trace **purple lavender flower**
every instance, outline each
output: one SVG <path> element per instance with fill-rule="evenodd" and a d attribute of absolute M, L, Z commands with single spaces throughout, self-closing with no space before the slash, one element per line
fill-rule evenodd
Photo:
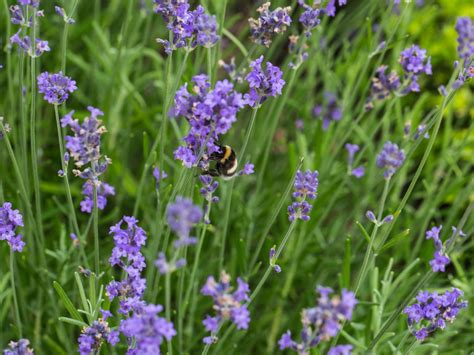
<path fill-rule="evenodd" d="M 269 263 L 272 267 L 276 273 L 280 273 L 282 271 L 281 267 L 277 264 L 276 263 L 276 250 L 274 245 L 270 250 L 269 253 Z"/>
<path fill-rule="evenodd" d="M 119 312 L 126 314 L 131 311 L 135 311 L 141 308 L 145 303 L 141 300 L 146 286 L 146 280 L 139 276 L 146 265 L 144 256 L 141 252 L 141 248 L 145 245 L 146 239 L 146 234 L 144 230 L 137 225 L 138 220 L 133 217 L 124 216 L 122 220 L 118 223 L 110 228 L 109 234 L 113 235 L 114 243 L 114 247 L 109 261 L 112 266 L 117 266 L 124 270 L 127 275 L 126 279 L 120 281 L 111 281 L 106 288 L 107 294 L 111 301 L 117 296 L 120 300 L 120 307 Z M 126 228 L 122 229 L 123 224 L 126 224 Z"/>
<path fill-rule="evenodd" d="M 398 75 L 395 71 L 391 71 L 387 76 L 386 71 L 388 67 L 385 65 L 381 65 L 376 71 L 375 75 L 372 79 L 371 92 L 366 104 L 366 110 L 369 110 L 373 108 L 373 102 L 376 100 L 384 100 L 399 89 L 401 85 L 400 79 Z"/>
<path fill-rule="evenodd" d="M 174 50 L 185 47 L 189 50 L 195 49 L 197 45 L 209 48 L 216 44 L 219 39 L 217 32 L 217 24 L 215 16 L 207 15 L 203 7 L 199 6 L 193 11 L 190 10 L 190 6 L 187 0 L 154 0 L 155 6 L 155 12 L 161 14 L 163 18 L 172 34 L 172 42 L 162 39 L 157 39 L 157 42 L 164 45 L 165 51 L 168 55 Z"/>
<path fill-rule="evenodd" d="M 38 38 L 35 39 L 33 47 L 32 45 L 30 37 L 26 36 L 20 37 L 22 29 L 21 28 L 18 32 L 13 35 L 10 39 L 10 43 L 18 45 L 20 49 L 22 49 L 25 53 L 31 57 L 37 57 L 41 56 L 44 52 L 51 51 L 49 46 L 48 41 L 44 41 Z"/>
<path fill-rule="evenodd" d="M 174 153 L 175 159 L 181 160 L 185 166 L 189 168 L 196 164 L 199 156 L 201 156 L 200 165 L 205 170 L 209 155 L 220 150 L 217 143 L 221 135 L 225 134 L 236 120 L 236 116 L 238 112 L 245 104 L 241 94 L 235 91 L 233 84 L 226 80 L 218 81 L 213 89 L 210 88 L 209 78 L 205 75 L 198 75 L 193 77 L 194 86 L 192 95 L 187 89 L 187 85 L 183 85 L 177 92 L 174 101 L 175 103 L 170 112 L 170 117 L 184 117 L 188 122 L 190 126 L 190 130 L 184 138 L 185 146 L 180 146 Z"/>
<path fill-rule="evenodd" d="M 170 261 L 167 260 L 165 255 L 162 251 L 158 254 L 158 258 L 155 261 L 155 265 L 158 269 L 160 273 L 160 274 L 164 274 L 171 273 L 185 266 L 187 262 L 184 258 L 181 258 L 175 261 L 172 260 Z"/>
<path fill-rule="evenodd" d="M 245 79 L 249 84 L 250 89 L 248 94 L 245 94 L 244 98 L 249 105 L 253 107 L 261 104 L 270 96 L 275 97 L 281 94 L 282 89 L 286 82 L 282 79 L 283 73 L 278 67 L 273 65 L 269 62 L 266 63 L 266 69 L 262 70 L 263 55 L 250 63 L 251 70 Z"/>
<path fill-rule="evenodd" d="M 425 49 L 422 49 L 416 45 L 412 45 L 412 46 L 402 51 L 399 61 L 402 66 L 405 73 L 402 94 L 406 94 L 410 92 L 419 92 L 420 88 L 418 82 L 418 77 L 423 73 L 430 75 L 432 74 L 431 57 L 427 58 L 426 51 Z"/>
<path fill-rule="evenodd" d="M 93 184 L 95 183 L 88 179 L 83 185 L 82 189 L 82 193 L 84 197 L 83 201 L 80 202 L 81 211 L 87 213 L 92 213 L 94 205 L 94 199 Z M 98 209 L 102 210 L 106 207 L 107 203 L 107 196 L 115 196 L 115 188 L 107 183 L 98 181 L 97 194 L 97 205 Z"/>
<path fill-rule="evenodd" d="M 419 126 L 418 124 L 417 130 L 414 136 L 414 140 L 416 140 L 420 137 L 422 137 L 425 139 L 429 139 L 430 137 L 429 133 L 427 132 L 427 128 L 426 124 L 420 124 Z"/>
<path fill-rule="evenodd" d="M 164 340 L 170 341 L 176 334 L 173 324 L 162 317 L 157 315 L 164 309 L 161 305 L 154 305 L 150 304 L 143 307 L 140 311 L 136 312 L 129 318 L 122 321 L 120 325 L 120 331 L 127 337 L 136 341 L 130 343 L 127 354 L 161 354 L 160 347 Z"/>
<path fill-rule="evenodd" d="M 153 175 L 155 179 L 156 185 L 156 190 L 157 188 L 158 190 L 160 181 L 168 177 L 167 173 L 163 170 L 161 170 L 157 167 L 154 167 L 153 171 Z"/>
<path fill-rule="evenodd" d="M 434 252 L 434 257 L 430 262 L 433 272 L 439 272 L 437 271 L 445 272 L 445 268 L 450 262 L 450 260 L 448 256 L 443 254 L 439 251 Z"/>
<path fill-rule="evenodd" d="M 82 355 L 89 355 L 93 353 L 98 353 L 101 346 L 105 339 L 109 344 L 114 345 L 119 341 L 118 335 L 118 331 L 111 330 L 107 322 L 103 318 L 93 322 L 92 325 L 83 329 L 78 339 L 79 347 L 79 353 Z"/>
<path fill-rule="evenodd" d="M 69 93 L 73 93 L 77 89 L 76 82 L 69 77 L 62 74 L 62 72 L 52 74 L 45 72 L 38 75 L 38 90 L 40 94 L 44 94 L 44 99 L 50 103 L 54 105 L 60 105 L 66 101 L 69 97 Z"/>
<path fill-rule="evenodd" d="M 66 12 L 65 11 L 62 7 L 56 6 L 55 7 L 55 11 L 58 15 L 62 17 L 64 22 L 67 24 L 74 24 L 75 22 L 75 20 L 71 17 L 67 16 Z"/>
<path fill-rule="evenodd" d="M 330 123 L 334 121 L 334 122 L 339 121 L 342 117 L 342 111 L 337 102 L 336 97 L 334 94 L 325 91 L 324 96 L 324 103 L 321 105 L 316 105 L 313 109 L 313 115 L 314 117 L 322 119 L 323 123 L 323 130 L 327 130 Z"/>
<path fill-rule="evenodd" d="M 201 175 L 200 174 L 199 179 L 203 185 L 203 186 L 200 190 L 201 195 L 210 203 L 216 203 L 219 201 L 219 197 L 213 195 L 217 189 L 219 185 L 218 181 L 213 180 L 212 176 L 206 175 Z"/>
<path fill-rule="evenodd" d="M 442 224 L 438 227 L 435 226 L 430 229 L 431 230 L 426 231 L 426 239 L 432 239 L 435 245 L 436 250 L 441 250 L 443 246 L 443 244 L 440 238 L 440 232 L 442 228 Z"/>
<path fill-rule="evenodd" d="M 463 291 L 453 287 L 451 291 L 447 290 L 444 294 L 438 295 L 436 292 L 430 293 L 426 291 L 420 291 L 417 297 L 418 302 L 405 308 L 403 312 L 408 315 L 408 325 L 411 332 L 419 341 L 423 341 L 425 338 L 433 333 L 438 329 L 444 329 L 447 322 L 452 323 L 455 319 L 460 310 L 467 307 L 467 301 L 462 301 Z"/>
<path fill-rule="evenodd" d="M 355 154 L 359 151 L 360 147 L 356 144 L 345 143 L 345 147 L 348 152 L 348 170 L 349 174 L 354 176 L 357 178 L 361 178 L 365 173 L 365 168 L 362 166 L 358 166 L 360 167 L 353 168 L 353 165 Z"/>
<path fill-rule="evenodd" d="M 351 320 L 353 311 L 358 302 L 355 297 L 354 293 L 343 289 L 341 297 L 336 295 L 331 298 L 328 297 L 334 292 L 330 288 L 318 286 L 317 291 L 320 295 L 316 307 L 303 309 L 301 319 L 303 325 L 303 329 L 301 333 L 302 342 L 298 343 L 291 338 L 291 332 L 287 331 L 280 339 L 278 343 L 281 350 L 287 349 L 291 349 L 301 354 L 307 354 L 311 348 L 316 346 L 322 341 L 328 341 L 339 333 L 342 322 Z"/>
<path fill-rule="evenodd" d="M 237 173 L 237 175 L 241 176 L 244 175 L 250 175 L 254 174 L 254 164 L 247 162 L 242 170 Z"/>
<path fill-rule="evenodd" d="M 70 127 L 74 134 L 74 136 L 65 136 L 66 146 L 78 169 L 72 170 L 75 175 L 85 179 L 97 180 L 100 175 L 104 173 L 111 161 L 107 156 L 102 157 L 100 151 L 100 139 L 102 134 L 106 132 L 106 128 L 100 124 L 103 122 L 96 117 L 102 116 L 103 112 L 91 106 L 87 106 L 90 113 L 89 117 L 85 118 L 81 125 L 78 120 L 73 118 L 74 111 L 72 111 L 61 119 L 61 123 L 62 127 Z M 90 163 L 90 167 L 83 167 Z M 84 168 L 83 171 L 79 169 Z"/>
<path fill-rule="evenodd" d="M 12 341 L 9 342 L 8 347 L 3 350 L 3 354 L 6 355 L 33 355 L 34 353 L 33 349 L 29 348 L 30 343 L 28 339 L 20 339 L 16 342 Z"/>
<path fill-rule="evenodd" d="M 459 57 L 467 61 L 471 59 L 474 55 L 474 26 L 470 17 L 458 17 L 456 23 L 455 28 L 458 34 L 458 38 L 457 39 L 458 45 L 457 49 Z"/>
<path fill-rule="evenodd" d="M 319 182 L 318 179 L 318 172 L 316 171 L 313 172 L 309 170 L 303 173 L 302 171 L 298 170 L 296 176 L 294 186 L 295 190 L 292 195 L 297 201 L 293 202 L 288 208 L 289 218 L 290 221 L 294 221 L 296 219 L 301 219 L 305 221 L 310 220 L 309 213 L 312 209 L 312 205 L 307 202 L 306 199 L 307 198 L 314 200 L 317 196 L 317 190 Z"/>
<path fill-rule="evenodd" d="M 268 47 L 271 43 L 274 36 L 280 33 L 285 32 L 287 27 L 291 24 L 291 18 L 289 14 L 291 7 L 287 7 L 283 8 L 279 7 L 272 11 L 269 9 L 271 4 L 270 2 L 266 2 L 256 10 L 261 15 L 256 19 L 250 18 L 249 20 L 251 35 L 251 40 L 256 43 Z"/>
<path fill-rule="evenodd" d="M 385 169 L 384 174 L 385 179 L 390 179 L 394 175 L 397 170 L 403 163 L 405 159 L 405 155 L 403 150 L 399 149 L 398 145 L 391 142 L 387 141 L 384 146 L 381 152 L 377 155 L 376 162 L 377 167 Z"/>
<path fill-rule="evenodd" d="M 250 313 L 247 307 L 246 303 L 249 299 L 250 290 L 248 284 L 240 278 L 237 278 L 237 288 L 233 293 L 230 283 L 230 276 L 224 272 L 221 272 L 219 283 L 210 275 L 201 290 L 201 294 L 212 297 L 214 302 L 213 308 L 216 312 L 216 316 L 212 317 L 207 315 L 203 322 L 206 330 L 212 333 L 216 332 L 219 324 L 222 320 L 230 320 L 236 325 L 237 329 L 247 329 L 250 321 Z M 209 341 L 212 339 L 206 338 L 202 341 Z"/>
<path fill-rule="evenodd" d="M 306 37 L 310 37 L 311 35 L 312 30 L 317 27 L 320 23 L 321 20 L 320 20 L 319 16 L 321 12 L 321 10 L 320 9 L 312 8 L 311 6 L 305 5 L 304 6 L 304 11 L 301 15 L 299 19 L 299 22 L 303 25 L 304 31 L 304 33 Z"/>
<path fill-rule="evenodd" d="M 31 21 L 26 18 L 23 13 L 23 9 L 21 6 L 17 5 L 13 5 L 9 7 L 10 13 L 11 23 L 13 24 L 22 26 L 26 27 L 30 27 L 31 25 Z"/>
<path fill-rule="evenodd" d="M 12 251 L 22 252 L 26 242 L 23 242 L 21 234 L 16 234 L 16 228 L 24 226 L 23 222 L 23 218 L 18 209 L 13 211 L 11 202 L 5 202 L 0 208 L 0 240 L 6 240 L 10 247 Z"/>
<path fill-rule="evenodd" d="M 327 355 L 351 355 L 352 353 L 353 346 L 351 345 L 340 345 L 330 348 Z"/>
<path fill-rule="evenodd" d="M 325 11 L 325 12 L 328 16 L 333 17 L 336 15 L 336 0 L 329 0 L 329 1 L 326 6 Z M 348 0 L 338 0 L 338 5 L 341 6 L 346 5 L 347 1 Z"/>
<path fill-rule="evenodd" d="M 200 221 L 203 215 L 201 208 L 199 206 L 193 205 L 192 200 L 180 197 L 176 197 L 176 202 L 169 205 L 167 211 L 167 220 L 170 227 L 178 236 L 180 238 L 174 243 L 176 248 L 186 245 L 195 244 L 197 240 L 196 237 L 190 236 L 191 229 Z"/>

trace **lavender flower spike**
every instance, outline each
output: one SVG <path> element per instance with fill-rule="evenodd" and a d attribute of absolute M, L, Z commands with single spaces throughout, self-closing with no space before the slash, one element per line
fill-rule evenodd
<path fill-rule="evenodd" d="M 266 63 L 266 69 L 262 69 L 263 55 L 250 63 L 251 70 L 245 79 L 248 83 L 250 88 L 249 93 L 245 94 L 244 98 L 249 105 L 253 107 L 262 104 L 269 96 L 275 97 L 281 95 L 283 86 L 285 85 L 285 81 L 282 79 L 283 73 L 278 67 L 273 65 L 269 62 Z"/>
<path fill-rule="evenodd" d="M 216 316 L 213 317 L 209 315 L 202 321 L 207 331 L 211 332 L 211 336 L 203 339 L 204 343 L 212 343 L 217 340 L 212 336 L 217 330 L 221 320 L 229 319 L 236 325 L 237 329 L 247 329 L 250 321 L 250 313 L 247 307 L 246 303 L 249 299 L 250 290 L 248 284 L 240 278 L 237 278 L 237 289 L 232 292 L 232 288 L 230 284 L 231 279 L 229 275 L 222 271 L 218 283 L 213 276 L 209 276 L 205 284 L 201 290 L 201 294 L 212 297 L 214 302 L 213 308 L 216 312 Z"/>
<path fill-rule="evenodd" d="M 278 34 L 285 32 L 287 27 L 291 24 L 291 18 L 289 14 L 291 7 L 277 8 L 273 11 L 269 10 L 271 3 L 267 2 L 257 9 L 257 12 L 261 14 L 258 19 L 249 18 L 252 42 L 269 47 L 272 42 L 273 37 Z"/>
<path fill-rule="evenodd" d="M 459 57 L 467 61 L 471 59 L 474 55 L 474 25 L 470 17 L 458 17 L 456 23 L 455 28 L 458 34 L 457 42 L 459 43 L 457 48 Z"/>
<path fill-rule="evenodd" d="M 387 140 L 382 150 L 377 157 L 376 161 L 376 165 L 380 168 L 385 169 L 384 174 L 385 179 L 390 179 L 394 175 L 396 171 L 403 163 L 405 159 L 405 155 L 403 150 L 399 149 L 398 145 L 395 144 Z"/>
<path fill-rule="evenodd" d="M 196 243 L 196 237 L 190 236 L 191 229 L 200 221 L 203 215 L 201 208 L 193 204 L 191 200 L 177 196 L 176 202 L 168 206 L 167 215 L 167 220 L 170 227 L 178 236 L 179 238 L 175 243 L 175 247 L 179 247 Z"/>
<path fill-rule="evenodd" d="M 437 292 L 430 293 L 426 291 L 420 291 L 416 298 L 418 302 L 405 308 L 403 312 L 408 315 L 408 325 L 411 332 L 419 341 L 423 341 L 427 336 L 433 333 L 438 329 L 445 329 L 447 322 L 452 323 L 455 319 L 460 310 L 467 307 L 467 301 L 462 301 L 463 292 L 456 288 L 452 288 L 451 291 L 447 290 L 444 294 L 438 295 Z"/>
<path fill-rule="evenodd" d="M 306 221 L 310 219 L 309 214 L 313 206 L 307 202 L 306 199 L 307 198 L 314 200 L 317 196 L 317 190 L 319 182 L 318 177 L 318 171 L 313 171 L 308 170 L 304 173 L 301 171 L 297 171 L 294 187 L 295 191 L 294 191 L 292 196 L 297 200 L 288 207 L 289 219 L 290 221 L 294 221 L 296 219 L 300 219 Z"/>
<path fill-rule="evenodd" d="M 29 348 L 30 343 L 28 339 L 20 339 L 16 342 L 14 341 L 10 341 L 7 348 L 4 349 L 3 352 L 4 355 L 33 355 L 34 353 L 33 349 Z"/>
<path fill-rule="evenodd" d="M 110 329 L 107 322 L 103 318 L 93 322 L 91 326 L 83 329 L 81 334 L 78 339 L 79 347 L 79 353 L 82 355 L 88 355 L 94 353 L 98 353 L 101 346 L 105 339 L 109 344 L 114 345 L 119 341 L 118 335 L 119 336 L 118 332 Z"/>
<path fill-rule="evenodd" d="M 16 233 L 16 227 L 24 227 L 23 218 L 18 209 L 13 211 L 11 202 L 5 202 L 0 208 L 0 240 L 6 240 L 12 250 L 18 252 L 22 252 L 25 245 L 25 243 L 22 239 L 22 235 Z"/>

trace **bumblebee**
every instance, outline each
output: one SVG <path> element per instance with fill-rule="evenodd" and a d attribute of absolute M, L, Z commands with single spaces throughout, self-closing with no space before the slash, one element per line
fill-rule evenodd
<path fill-rule="evenodd" d="M 219 151 L 213 153 L 209 156 L 209 160 L 216 162 L 214 168 L 208 169 L 202 172 L 203 175 L 217 176 L 221 177 L 226 180 L 231 179 L 236 174 L 238 166 L 238 162 L 235 151 L 231 147 L 227 145 L 218 145 Z"/>

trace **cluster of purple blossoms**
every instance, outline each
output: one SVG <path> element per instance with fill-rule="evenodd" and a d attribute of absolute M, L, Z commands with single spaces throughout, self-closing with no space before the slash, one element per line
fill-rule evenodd
<path fill-rule="evenodd" d="M 82 190 L 82 194 L 84 198 L 80 203 L 81 211 L 87 213 L 92 213 L 94 205 L 94 196 L 93 181 L 87 180 L 83 185 Z M 107 196 L 115 196 L 115 188 L 107 183 L 98 181 L 97 192 L 97 205 L 98 209 L 102 210 L 106 207 L 107 203 Z"/>
<path fill-rule="evenodd" d="M 10 247 L 12 251 L 22 252 L 25 244 L 22 239 L 22 235 L 16 233 L 16 228 L 24 226 L 23 222 L 23 218 L 18 209 L 13 211 L 11 202 L 5 202 L 0 208 L 0 240 L 6 240 Z"/>
<path fill-rule="evenodd" d="M 75 22 L 75 20 L 71 17 L 67 16 L 66 12 L 65 12 L 64 8 L 57 6 L 55 6 L 55 11 L 58 15 L 62 17 L 64 22 L 67 24 L 74 24 Z"/>
<path fill-rule="evenodd" d="M 431 267 L 433 272 L 445 272 L 445 267 L 450 263 L 450 259 L 447 255 L 442 242 L 440 238 L 440 233 L 442 228 L 442 224 L 438 227 L 434 226 L 430 230 L 426 231 L 426 239 L 432 239 L 434 243 L 435 249 L 434 258 L 430 262 Z"/>
<path fill-rule="evenodd" d="M 125 271 L 127 275 L 126 279 L 119 281 L 111 281 L 106 288 L 109 299 L 112 300 L 117 297 L 120 299 L 120 307 L 119 312 L 123 314 L 127 314 L 131 311 L 136 311 L 142 308 L 145 304 L 142 298 L 146 285 L 146 280 L 140 276 L 146 265 L 144 256 L 141 252 L 141 248 L 145 245 L 146 239 L 146 234 L 144 230 L 137 225 L 138 220 L 133 217 L 124 216 L 120 222 L 110 228 L 110 233 L 113 237 L 114 241 L 114 247 L 109 261 L 112 266 L 118 266 Z M 126 229 L 121 229 L 124 223 L 126 224 Z"/>
<path fill-rule="evenodd" d="M 282 79 L 283 73 L 278 67 L 273 65 L 269 62 L 266 63 L 266 70 L 262 69 L 263 55 L 250 63 L 251 70 L 245 78 L 248 83 L 250 88 L 248 92 L 244 97 L 248 105 L 252 107 L 259 106 L 270 96 L 274 97 L 281 95 L 283 86 L 285 85 L 285 81 Z"/>
<path fill-rule="evenodd" d="M 318 286 L 317 291 L 320 295 L 317 306 L 312 308 L 303 309 L 301 317 L 303 328 L 301 335 L 302 342 L 298 343 L 292 339 L 291 334 L 289 330 L 281 337 L 278 343 L 281 350 L 287 349 L 291 349 L 301 354 L 307 354 L 311 348 L 315 347 L 322 341 L 328 341 L 339 333 L 342 322 L 351 320 L 354 308 L 358 302 L 353 292 L 342 289 L 342 296 L 336 295 L 331 298 L 329 297 L 334 291 L 330 288 Z"/>
<path fill-rule="evenodd" d="M 203 215 L 201 208 L 198 206 L 193 204 L 191 200 L 177 196 L 176 202 L 169 205 L 167 211 L 167 220 L 170 227 L 178 236 L 179 239 L 175 241 L 175 246 L 176 248 L 187 245 L 196 244 L 197 238 L 190 235 L 191 230 L 201 219 Z"/>
<path fill-rule="evenodd" d="M 102 157 L 100 151 L 100 139 L 102 134 L 106 132 L 106 128 L 102 126 L 102 122 L 98 117 L 103 115 L 103 112 L 91 106 L 87 106 L 91 116 L 85 118 L 81 125 L 77 119 L 73 119 L 73 110 L 61 119 L 61 123 L 62 127 L 70 127 L 74 135 L 65 137 L 66 147 L 69 151 L 70 155 L 74 160 L 75 164 L 78 169 L 73 170 L 74 174 L 84 179 L 89 179 L 95 182 L 100 175 L 104 173 L 111 161 L 107 156 Z M 78 170 L 90 163 L 90 167 Z"/>
<path fill-rule="evenodd" d="M 360 178 L 364 176 L 365 172 L 365 168 L 362 166 L 358 166 L 360 167 L 353 168 L 354 159 L 355 155 L 359 150 L 361 148 L 356 144 L 352 144 L 348 143 L 344 145 L 346 146 L 345 147 L 348 152 L 348 171 L 349 175 L 352 175 L 356 177 L 356 178 Z"/>
<path fill-rule="evenodd" d="M 78 339 L 79 349 L 79 353 L 82 355 L 88 355 L 98 353 L 101 346 L 105 339 L 109 344 L 114 345 L 118 343 L 119 339 L 119 335 L 118 331 L 111 330 L 107 322 L 103 319 L 100 319 L 93 322 L 92 325 L 83 329 Z"/>
<path fill-rule="evenodd" d="M 288 208 L 289 220 L 292 221 L 299 219 L 306 221 L 310 219 L 309 214 L 313 206 L 307 202 L 306 198 L 313 200 L 317 198 L 317 190 L 319 182 L 318 179 L 318 171 L 311 172 L 309 169 L 304 173 L 298 169 L 294 184 L 294 191 L 292 195 L 297 201 L 293 202 Z"/>
<path fill-rule="evenodd" d="M 425 139 L 429 139 L 431 137 L 430 136 L 427 129 L 427 125 L 422 123 L 417 126 L 416 131 L 413 137 L 414 141 L 421 137 Z M 405 124 L 404 128 L 404 132 L 405 136 L 409 136 L 410 135 L 411 127 L 411 122 L 407 121 Z"/>
<path fill-rule="evenodd" d="M 291 7 L 287 7 L 283 8 L 279 7 L 272 11 L 270 9 L 271 2 L 266 2 L 256 10 L 260 14 L 258 19 L 250 18 L 249 22 L 251 34 L 251 40 L 256 43 L 268 47 L 272 42 L 273 37 L 278 34 L 285 32 L 287 28 L 292 22 L 289 12 L 291 11 Z"/>
<path fill-rule="evenodd" d="M 317 118 L 322 119 L 323 124 L 322 126 L 323 130 L 327 130 L 331 122 L 336 122 L 342 119 L 342 110 L 339 106 L 335 95 L 326 91 L 324 94 L 324 103 L 321 105 L 316 105 L 313 109 L 313 116 Z"/>
<path fill-rule="evenodd" d="M 216 342 L 217 340 L 214 334 L 217 330 L 221 321 L 230 320 L 236 325 L 237 329 L 247 329 L 250 321 L 250 314 L 246 303 L 249 299 L 249 285 L 240 278 L 237 278 L 237 289 L 233 292 L 230 283 L 231 279 L 229 275 L 223 271 L 220 276 L 218 283 L 213 276 L 209 276 L 205 284 L 201 290 L 201 294 L 212 297 L 214 304 L 213 309 L 218 313 L 214 317 L 207 315 L 203 322 L 206 330 L 211 332 L 211 336 L 203 338 L 204 343 L 209 344 Z"/>
<path fill-rule="evenodd" d="M 336 15 L 336 0 L 329 0 L 329 1 L 326 6 L 325 11 L 325 12 L 328 16 L 333 17 Z M 339 6 L 343 6 L 347 4 L 347 0 L 338 0 L 338 4 Z"/>
<path fill-rule="evenodd" d="M 168 177 L 167 173 L 163 170 L 161 170 L 157 167 L 156 166 L 153 170 L 153 176 L 155 179 L 156 189 L 160 189 L 159 188 L 160 181 Z"/>
<path fill-rule="evenodd" d="M 419 92 L 420 88 L 418 81 L 419 76 L 423 73 L 430 75 L 432 74 L 431 57 L 427 57 L 426 53 L 427 51 L 423 49 L 416 45 L 412 45 L 412 46 L 402 51 L 400 57 L 399 61 L 405 73 L 404 76 L 404 81 L 403 85 L 402 94 L 407 94 L 410 92 Z"/>
<path fill-rule="evenodd" d="M 373 223 L 377 226 L 379 227 L 383 225 L 383 224 L 390 223 L 394 220 L 394 217 L 391 213 L 380 220 L 378 220 L 373 211 L 369 210 L 367 210 L 365 216 Z"/>
<path fill-rule="evenodd" d="M 77 89 L 76 82 L 69 77 L 62 74 L 62 72 L 51 74 L 47 72 L 42 72 L 37 78 L 38 89 L 39 93 L 44 94 L 44 100 L 51 104 L 55 105 L 59 105 L 65 102 L 68 98 L 70 93 L 74 92 Z"/>
<path fill-rule="evenodd" d="M 175 261 L 174 260 L 168 261 L 165 254 L 166 253 L 160 252 L 157 259 L 155 260 L 154 264 L 158 269 L 159 273 L 163 275 L 164 274 L 171 273 L 187 265 L 186 259 L 182 258 L 180 258 Z"/>
<path fill-rule="evenodd" d="M 399 148 L 397 144 L 392 143 L 391 141 L 387 141 L 384 146 L 381 152 L 377 155 L 376 162 L 377 167 L 385 169 L 384 174 L 385 179 L 390 179 L 394 175 L 397 170 L 403 163 L 405 159 L 405 154 L 403 150 Z"/>
<path fill-rule="evenodd" d="M 383 100 L 389 97 L 393 93 L 397 92 L 401 85 L 400 79 L 398 75 L 395 71 L 391 71 L 387 76 L 386 71 L 388 67 L 386 65 L 382 65 L 377 69 L 374 77 L 372 78 L 371 91 L 365 107 L 367 111 L 373 108 L 373 100 Z"/>
<path fill-rule="evenodd" d="M 329 350 L 327 355 L 350 355 L 352 354 L 353 346 L 351 345 L 339 345 L 331 348 Z"/>
<path fill-rule="evenodd" d="M 34 351 L 30 348 L 29 347 L 30 343 L 28 339 L 20 339 L 16 342 L 12 341 L 9 342 L 8 347 L 3 350 L 3 354 L 6 355 L 33 355 Z"/>
<path fill-rule="evenodd" d="M 168 55 L 174 50 L 185 47 L 191 50 L 199 46 L 209 48 L 216 44 L 219 39 L 217 32 L 217 26 L 216 17 L 206 14 L 203 6 L 198 6 L 195 10 L 191 11 L 190 6 L 187 0 L 154 0 L 154 10 L 162 16 L 167 25 L 168 30 L 172 33 L 172 41 L 161 39 L 157 39 L 157 42 L 164 45 L 165 51 Z"/>
<path fill-rule="evenodd" d="M 220 150 L 217 144 L 220 136 L 228 131 L 236 120 L 236 116 L 238 112 L 245 104 L 241 94 L 235 91 L 233 84 L 226 80 L 218 81 L 211 90 L 208 75 L 196 75 L 192 80 L 195 84 L 193 88 L 194 95 L 187 90 L 187 83 L 181 87 L 176 94 L 173 106 L 170 113 L 170 117 L 184 117 L 190 125 L 190 129 L 184 140 L 187 146 L 180 146 L 174 153 L 175 159 L 181 160 L 186 167 L 190 168 L 198 162 L 198 157 L 202 158 L 200 163 L 205 164 L 209 155 Z"/>
<path fill-rule="evenodd" d="M 444 294 L 439 295 L 435 292 L 431 293 L 427 291 L 420 291 L 416 298 L 418 302 L 405 308 L 403 312 L 408 315 L 408 324 L 410 329 L 419 341 L 423 341 L 427 337 L 438 329 L 444 329 L 447 322 L 452 323 L 455 319 L 460 310 L 467 307 L 467 301 L 462 301 L 463 291 L 453 287 L 451 291 L 447 290 Z"/>
<path fill-rule="evenodd" d="M 305 37 L 309 37 L 311 36 L 311 32 L 319 25 L 321 21 L 319 17 L 322 11 L 318 8 L 314 8 L 302 2 L 300 5 L 304 7 L 304 11 L 299 18 L 299 22 L 303 25 L 304 33 Z"/>
<path fill-rule="evenodd" d="M 32 57 L 37 57 L 41 56 L 45 52 L 51 51 L 47 41 L 44 41 L 36 37 L 35 43 L 32 47 L 31 38 L 27 35 L 22 37 L 20 35 L 22 30 L 21 29 L 10 38 L 10 42 L 17 45 L 27 54 Z"/>
<path fill-rule="evenodd" d="M 214 180 L 211 176 L 207 175 L 200 175 L 199 178 L 202 184 L 200 191 L 200 193 L 204 198 L 207 202 L 204 213 L 205 214 L 205 218 L 204 222 L 209 225 L 210 221 L 208 218 L 208 212 L 211 204 L 219 202 L 219 197 L 214 195 L 214 194 L 217 189 L 219 185 L 218 181 Z"/>
<path fill-rule="evenodd" d="M 470 17 L 458 17 L 456 22 L 455 29 L 458 34 L 457 40 L 458 44 L 457 48 L 458 54 L 460 58 L 467 61 L 471 61 L 474 54 L 474 25 Z"/>
<path fill-rule="evenodd" d="M 9 6 L 11 22 L 16 25 L 20 25 L 21 27 L 14 35 L 10 37 L 10 43 L 15 44 L 27 54 L 32 57 L 39 57 L 45 52 L 50 50 L 48 43 L 49 42 L 36 38 L 32 41 L 28 35 L 22 36 L 21 35 L 22 30 L 32 26 L 33 24 L 33 16 L 42 17 L 44 16 L 43 10 L 36 10 L 39 5 L 39 0 L 33 0 L 29 1 L 25 0 L 20 0 L 18 5 Z M 28 14 L 30 10 L 33 14 L 28 18 L 24 14 Z M 33 9 L 27 9 L 27 6 L 31 6 Z"/>
<path fill-rule="evenodd" d="M 160 347 L 164 340 L 170 341 L 176 334 L 173 324 L 162 317 L 158 315 L 164 308 L 160 305 L 154 305 L 150 304 L 143 307 L 129 318 L 122 321 L 120 325 L 120 331 L 126 336 L 131 339 L 133 338 L 135 342 L 130 342 L 130 346 L 127 352 L 128 355 L 137 354 L 161 354 Z"/>

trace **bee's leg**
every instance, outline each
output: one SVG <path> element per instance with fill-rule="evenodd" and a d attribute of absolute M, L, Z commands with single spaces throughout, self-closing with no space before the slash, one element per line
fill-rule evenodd
<path fill-rule="evenodd" d="M 202 171 L 201 175 L 207 175 L 215 177 L 220 176 L 220 174 L 218 170 L 214 169 L 208 169 L 210 170 L 206 170 Z"/>

